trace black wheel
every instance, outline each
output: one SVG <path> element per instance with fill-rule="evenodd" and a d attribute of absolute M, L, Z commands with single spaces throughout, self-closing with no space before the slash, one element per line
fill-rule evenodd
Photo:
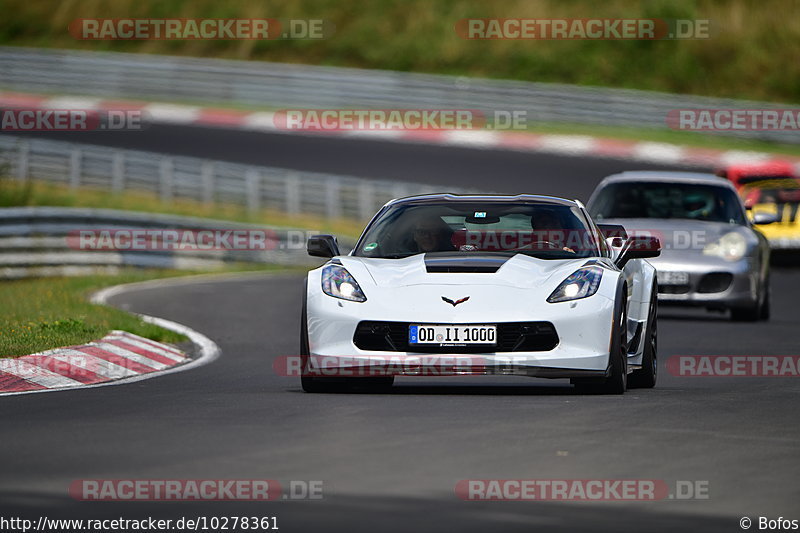
<path fill-rule="evenodd" d="M 738 322 L 754 322 L 759 320 L 761 308 L 760 304 L 756 303 L 746 307 L 731 308 L 731 320 Z"/>
<path fill-rule="evenodd" d="M 308 358 L 310 352 L 308 340 L 307 323 L 306 296 L 304 291 L 301 316 L 300 339 L 300 353 L 302 360 L 301 388 L 308 393 L 343 392 L 348 392 L 353 387 L 362 387 L 370 391 L 390 388 L 394 381 L 394 376 L 354 378 L 322 378 L 303 375 L 307 372 Z"/>
<path fill-rule="evenodd" d="M 631 373 L 628 380 L 628 384 L 629 388 L 652 388 L 656 385 L 658 368 L 657 355 L 657 284 L 654 282 L 648 313 L 648 320 L 644 340 L 645 344 L 642 359 L 642 368 Z"/>
<path fill-rule="evenodd" d="M 304 289 L 303 296 L 303 302 L 301 315 L 300 338 L 300 353 L 302 360 L 302 364 L 301 385 L 303 390 L 308 393 L 336 392 L 346 390 L 348 385 L 345 380 L 341 378 L 322 378 L 306 376 L 308 359 L 310 353 L 308 340 L 307 321 L 307 315 L 306 292 Z"/>
<path fill-rule="evenodd" d="M 756 301 L 746 306 L 731 308 L 731 320 L 738 322 L 754 322 L 761 319 L 764 308 L 764 300 L 766 300 L 766 296 L 762 293 Z"/>
<path fill-rule="evenodd" d="M 618 296 L 621 300 L 613 326 L 613 336 L 610 348 L 610 361 L 607 378 L 599 382 L 576 380 L 572 381 L 579 390 L 593 394 L 623 394 L 627 388 L 628 375 L 627 358 L 627 313 L 626 290 L 623 286 L 622 294 Z"/>
<path fill-rule="evenodd" d="M 765 282 L 765 287 L 763 287 L 764 295 L 760 312 L 760 320 L 766 321 L 770 320 L 771 310 L 770 295 L 771 297 L 771 285 L 768 276 Z"/>
<path fill-rule="evenodd" d="M 766 278 L 759 288 L 758 295 L 758 299 L 754 302 L 746 306 L 741 307 L 731 308 L 731 319 L 735 321 L 752 322 L 760 320 L 769 320 L 770 316 L 770 288 L 769 275 L 767 274 Z"/>

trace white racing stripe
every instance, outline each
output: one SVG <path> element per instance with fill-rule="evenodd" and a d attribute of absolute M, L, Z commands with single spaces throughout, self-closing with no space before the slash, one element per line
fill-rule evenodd
<path fill-rule="evenodd" d="M 53 372 L 20 359 L 0 359 L 0 371 L 15 375 L 28 381 L 47 388 L 61 388 L 82 386 L 83 383 Z"/>
<path fill-rule="evenodd" d="M 128 332 L 117 330 L 112 330 L 105 338 L 114 338 L 120 336 L 128 340 L 136 340 L 148 346 L 157 348 L 169 351 L 182 358 L 186 357 L 184 352 L 170 345 L 142 337 Z"/>
<path fill-rule="evenodd" d="M 278 129 L 274 122 L 274 112 L 257 112 L 246 115 L 243 121 L 243 127 L 250 129 L 272 131 Z"/>
<path fill-rule="evenodd" d="M 596 139 L 590 136 L 572 135 L 543 135 L 540 140 L 539 150 L 569 154 L 583 154 L 592 152 L 595 148 L 596 144 Z"/>
<path fill-rule="evenodd" d="M 105 339 L 119 340 L 131 345 L 166 357 L 176 362 L 181 362 L 185 360 L 185 357 L 176 353 L 150 345 L 150 344 L 125 336 L 108 335 Z"/>
<path fill-rule="evenodd" d="M 94 373 L 105 378 L 112 379 L 116 379 L 138 375 L 138 373 L 119 365 L 113 363 L 93 355 L 76 350 L 71 349 L 67 349 L 56 355 L 52 355 L 53 358 L 68 364 Z"/>
<path fill-rule="evenodd" d="M 168 104 L 153 103 L 146 106 L 143 109 L 149 117 L 151 119 L 157 122 L 180 123 L 192 123 L 200 116 L 201 110 L 199 107 L 187 106 Z"/>
<path fill-rule="evenodd" d="M 89 110 L 98 109 L 102 100 L 98 98 L 66 97 L 56 97 L 43 101 L 42 106 L 49 109 Z"/>
<path fill-rule="evenodd" d="M 156 370 L 162 370 L 169 367 L 165 364 L 151 359 L 113 344 L 102 342 L 96 345 L 98 348 L 138 363 Z"/>
<path fill-rule="evenodd" d="M 442 130 L 441 137 L 446 144 L 458 145 L 476 147 L 494 147 L 500 145 L 501 139 L 500 133 L 495 131 L 477 130 Z"/>
<path fill-rule="evenodd" d="M 642 142 L 635 145 L 632 152 L 632 157 L 636 159 L 672 163 L 678 163 L 686 156 L 683 147 L 666 143 L 648 142 Z"/>

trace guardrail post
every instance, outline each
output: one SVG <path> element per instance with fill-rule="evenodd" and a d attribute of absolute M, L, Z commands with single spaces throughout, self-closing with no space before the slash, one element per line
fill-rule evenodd
<path fill-rule="evenodd" d="M 214 170 L 215 170 L 213 162 L 209 161 L 204 161 L 201 166 L 202 197 L 203 202 L 207 205 L 212 205 L 214 202 L 214 186 L 215 182 L 214 177 Z"/>
<path fill-rule="evenodd" d="M 407 186 L 403 184 L 397 183 L 392 188 L 392 193 L 393 199 L 400 198 L 404 197 L 409 195 Z"/>
<path fill-rule="evenodd" d="M 358 213 L 361 220 L 368 220 L 373 216 L 375 208 L 375 186 L 371 183 L 364 183 L 359 186 L 358 193 Z"/>
<path fill-rule="evenodd" d="M 341 204 L 340 200 L 341 184 L 339 178 L 332 176 L 326 176 L 326 212 L 329 219 L 339 218 L 341 215 Z"/>
<path fill-rule="evenodd" d="M 118 150 L 113 153 L 112 164 L 112 179 L 111 188 L 113 193 L 121 193 L 124 189 L 124 175 L 125 165 L 124 152 Z"/>
<path fill-rule="evenodd" d="M 166 203 L 171 201 L 173 196 L 173 162 L 171 158 L 163 158 L 160 162 L 159 166 L 160 188 L 160 193 L 161 201 Z"/>
<path fill-rule="evenodd" d="M 21 181 L 25 181 L 28 179 L 29 167 L 29 143 L 26 141 L 21 141 L 19 144 L 18 160 L 17 165 L 17 179 Z"/>
<path fill-rule="evenodd" d="M 293 172 L 288 172 L 285 176 L 285 209 L 288 214 L 296 214 L 300 212 L 300 185 L 301 181 L 299 176 Z"/>
<path fill-rule="evenodd" d="M 249 212 L 254 213 L 258 211 L 260 207 L 260 175 L 256 169 L 248 169 L 245 174 L 246 184 L 247 206 Z"/>
<path fill-rule="evenodd" d="M 70 167 L 69 184 L 70 188 L 75 189 L 80 186 L 82 158 L 82 152 L 80 148 L 74 147 L 70 153 Z"/>

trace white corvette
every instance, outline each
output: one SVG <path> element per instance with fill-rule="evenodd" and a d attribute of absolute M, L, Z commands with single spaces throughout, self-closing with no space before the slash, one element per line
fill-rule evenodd
<path fill-rule="evenodd" d="M 330 260 L 307 275 L 301 330 L 302 387 L 312 393 L 363 383 L 390 385 L 396 375 L 493 374 L 570 379 L 572 383 L 593 392 L 623 393 L 628 386 L 651 387 L 656 383 L 657 363 L 656 281 L 653 268 L 644 258 L 658 256 L 661 244 L 653 237 L 628 237 L 621 226 L 596 226 L 580 202 L 541 196 L 459 196 L 446 194 L 411 197 L 390 201 L 374 216 L 350 254 L 340 255 L 336 239 L 328 234 L 309 238 L 308 254 Z"/>

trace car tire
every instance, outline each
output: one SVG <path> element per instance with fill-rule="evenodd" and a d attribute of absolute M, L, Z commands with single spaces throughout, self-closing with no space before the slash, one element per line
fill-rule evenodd
<path fill-rule="evenodd" d="M 746 307 L 731 308 L 731 319 L 736 322 L 754 322 L 759 320 L 761 305 L 756 303 Z"/>
<path fill-rule="evenodd" d="M 321 378 L 306 376 L 308 360 L 310 353 L 308 338 L 307 323 L 307 291 L 304 290 L 301 316 L 300 337 L 300 353 L 302 361 L 301 365 L 302 369 L 301 384 L 303 391 L 310 393 L 339 392 L 347 390 L 347 383 L 342 378 Z M 307 288 L 307 278 L 304 287 Z"/>
<path fill-rule="evenodd" d="M 351 379 L 343 378 L 323 378 L 301 375 L 301 388 L 308 393 L 347 392 L 353 387 L 363 387 L 369 391 L 386 389 L 392 387 L 394 380 L 394 376 L 381 377 L 355 378 Z M 303 306 L 301 314 L 300 343 L 300 353 L 302 360 L 301 366 L 305 374 L 310 353 L 307 328 L 306 292 L 303 296 Z"/>
<path fill-rule="evenodd" d="M 771 309 L 771 304 L 770 300 L 771 292 L 771 285 L 768 276 L 765 282 L 764 297 L 760 313 L 760 320 L 766 321 L 770 321 Z"/>
<path fill-rule="evenodd" d="M 618 297 L 620 302 L 619 309 L 615 309 L 616 316 L 613 327 L 613 335 L 609 355 L 610 359 L 607 377 L 602 382 L 582 381 L 574 380 L 573 382 L 578 390 L 592 394 L 623 394 L 627 388 L 628 372 L 627 359 L 627 333 L 626 329 L 627 313 L 626 291 L 624 285 Z"/>
<path fill-rule="evenodd" d="M 737 307 L 731 308 L 731 319 L 736 322 L 754 322 L 762 319 L 762 315 L 764 307 L 764 300 L 766 300 L 766 296 L 758 298 L 756 301 L 744 307 Z"/>
<path fill-rule="evenodd" d="M 657 351 L 657 284 L 654 282 L 648 314 L 648 319 L 644 341 L 645 343 L 643 352 L 641 369 L 632 372 L 629 377 L 628 382 L 628 388 L 652 388 L 656 385 L 658 368 Z"/>

